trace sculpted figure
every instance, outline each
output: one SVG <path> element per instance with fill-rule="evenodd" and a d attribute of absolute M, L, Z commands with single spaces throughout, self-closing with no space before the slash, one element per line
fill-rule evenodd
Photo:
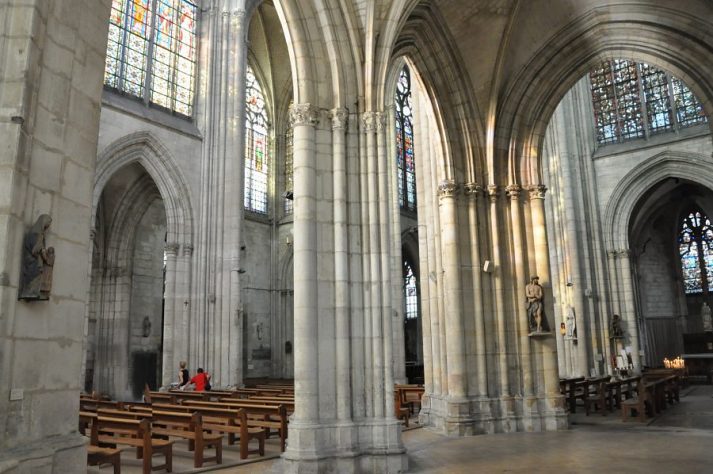
<path fill-rule="evenodd" d="M 19 294 L 18 299 L 29 300 L 45 300 L 49 299 L 52 281 L 52 274 L 55 257 L 54 247 L 47 248 L 45 244 L 46 233 L 52 221 L 50 215 L 42 214 L 37 220 L 25 237 L 23 242 L 22 259 Z"/>
<path fill-rule="evenodd" d="M 614 314 L 612 318 L 611 327 L 610 334 L 611 332 L 611 337 L 618 338 L 623 337 L 623 330 L 621 326 L 621 320 L 620 315 Z"/>
<path fill-rule="evenodd" d="M 703 332 L 713 332 L 713 320 L 711 314 L 711 309 L 706 302 L 704 302 L 701 309 L 701 316 L 703 324 Z"/>
<path fill-rule="evenodd" d="M 526 287 L 526 291 L 527 311 L 529 328 L 531 332 L 546 332 L 550 330 L 545 317 L 543 301 L 544 295 L 542 287 L 539 283 L 539 276 L 532 276 L 529 283 Z"/>

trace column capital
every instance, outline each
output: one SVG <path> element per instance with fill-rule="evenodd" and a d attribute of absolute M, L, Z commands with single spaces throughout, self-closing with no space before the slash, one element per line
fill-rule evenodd
<path fill-rule="evenodd" d="M 96 228 L 92 228 L 94 227 L 90 228 L 89 235 L 90 241 L 94 241 L 96 237 Z"/>
<path fill-rule="evenodd" d="M 188 243 L 183 245 L 183 256 L 186 257 L 191 257 L 194 250 L 194 246 L 192 244 Z"/>
<path fill-rule="evenodd" d="M 442 180 L 438 187 L 438 194 L 440 198 L 454 198 L 458 190 L 458 186 L 454 180 Z"/>
<path fill-rule="evenodd" d="M 369 111 L 362 114 L 361 120 L 363 131 L 367 133 L 377 130 L 382 131 L 385 124 L 385 118 L 382 113 L 378 112 Z"/>
<path fill-rule="evenodd" d="M 385 130 L 388 116 L 386 112 L 375 112 L 376 120 L 376 128 L 377 132 L 382 132 Z"/>
<path fill-rule="evenodd" d="M 623 249 L 617 251 L 618 258 L 625 259 L 626 259 L 630 258 L 631 254 L 631 250 L 629 249 Z"/>
<path fill-rule="evenodd" d="M 341 129 L 347 128 L 348 124 L 348 120 L 349 114 L 347 109 L 343 108 L 336 108 L 331 110 L 330 115 L 332 122 L 332 130 Z"/>
<path fill-rule="evenodd" d="M 487 186 L 487 193 L 490 203 L 496 203 L 498 199 L 500 194 L 500 187 L 494 184 L 491 184 Z"/>
<path fill-rule="evenodd" d="M 520 195 L 522 191 L 522 186 L 521 186 L 517 184 L 510 184 L 505 188 L 506 194 L 512 201 L 518 201 L 520 197 Z"/>
<path fill-rule="evenodd" d="M 464 194 L 469 197 L 473 199 L 477 199 L 477 198 L 483 191 L 483 187 L 478 184 L 474 182 L 469 183 L 464 183 Z"/>
<path fill-rule="evenodd" d="M 177 256 L 179 248 L 180 247 L 178 243 L 166 243 L 164 247 L 164 251 L 168 257 L 169 256 L 173 257 Z"/>
<path fill-rule="evenodd" d="M 618 251 L 616 250 L 607 250 L 607 252 L 606 253 L 608 258 L 613 260 L 617 259 L 618 255 Z"/>
<path fill-rule="evenodd" d="M 294 126 L 301 126 L 305 125 L 314 126 L 319 122 L 319 109 L 315 106 L 309 103 L 305 103 L 301 104 L 293 104 L 291 107 L 289 112 L 290 116 L 290 123 Z"/>
<path fill-rule="evenodd" d="M 540 184 L 536 185 L 532 185 L 528 188 L 530 200 L 539 199 L 544 199 L 547 188 L 545 185 Z"/>

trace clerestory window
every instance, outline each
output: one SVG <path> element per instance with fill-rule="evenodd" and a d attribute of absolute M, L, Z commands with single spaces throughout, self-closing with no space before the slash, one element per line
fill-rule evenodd
<path fill-rule="evenodd" d="M 196 66 L 196 21 L 198 10 L 196 4 L 188 0 L 112 0 L 105 69 L 104 84 L 109 89 L 142 100 L 145 104 L 159 107 L 185 117 L 192 117 Z"/>
<path fill-rule="evenodd" d="M 664 132 L 672 131 L 707 122 L 707 118 L 701 103 L 687 86 L 679 79 L 666 72 L 647 64 L 620 59 L 605 62 L 590 72 L 590 79 L 597 143 L 601 145 L 645 137 Z"/>

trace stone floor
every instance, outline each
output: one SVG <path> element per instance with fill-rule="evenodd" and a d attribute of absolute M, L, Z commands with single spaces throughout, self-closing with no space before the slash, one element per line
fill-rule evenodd
<path fill-rule="evenodd" d="M 409 473 L 547 473 L 554 472 L 558 474 L 599 472 L 618 473 L 713 473 L 713 386 L 700 385 L 684 390 L 681 403 L 669 408 L 661 415 L 645 423 L 633 422 L 624 423 L 618 414 L 585 416 L 582 409 L 570 417 L 571 427 L 568 431 L 545 433 L 522 433 L 460 438 L 447 438 L 423 429 L 411 429 L 402 435 L 409 454 Z M 220 469 L 212 465 L 206 469 L 218 472 L 239 474 L 280 471 L 277 446 L 270 448 L 271 459 L 240 466 L 230 466 L 228 456 Z M 190 472 L 190 463 L 185 461 L 174 472 Z M 132 466 L 121 471 L 131 474 L 140 470 Z M 101 473 L 109 473 L 110 468 L 101 468 Z"/>

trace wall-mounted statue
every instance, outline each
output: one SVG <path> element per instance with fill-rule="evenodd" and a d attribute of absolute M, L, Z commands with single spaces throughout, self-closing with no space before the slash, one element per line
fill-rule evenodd
<path fill-rule="evenodd" d="M 618 314 L 614 314 L 612 318 L 610 332 L 610 337 L 619 339 L 624 337 L 621 323 L 621 319 Z"/>
<path fill-rule="evenodd" d="M 46 247 L 45 237 L 52 220 L 48 214 L 42 214 L 37 220 L 28 233 L 24 237 L 22 253 L 22 263 L 18 299 L 25 300 L 48 300 L 51 292 L 53 268 L 55 257 L 54 247 Z"/>
<path fill-rule="evenodd" d="M 529 283 L 526 287 L 527 312 L 529 328 L 531 333 L 540 333 L 549 332 L 549 327 L 544 312 L 544 294 L 542 286 L 539 283 L 539 276 L 532 276 Z"/>
<path fill-rule="evenodd" d="M 149 337 L 151 334 L 151 322 L 149 317 L 145 316 L 142 323 L 142 336 L 145 337 Z"/>

